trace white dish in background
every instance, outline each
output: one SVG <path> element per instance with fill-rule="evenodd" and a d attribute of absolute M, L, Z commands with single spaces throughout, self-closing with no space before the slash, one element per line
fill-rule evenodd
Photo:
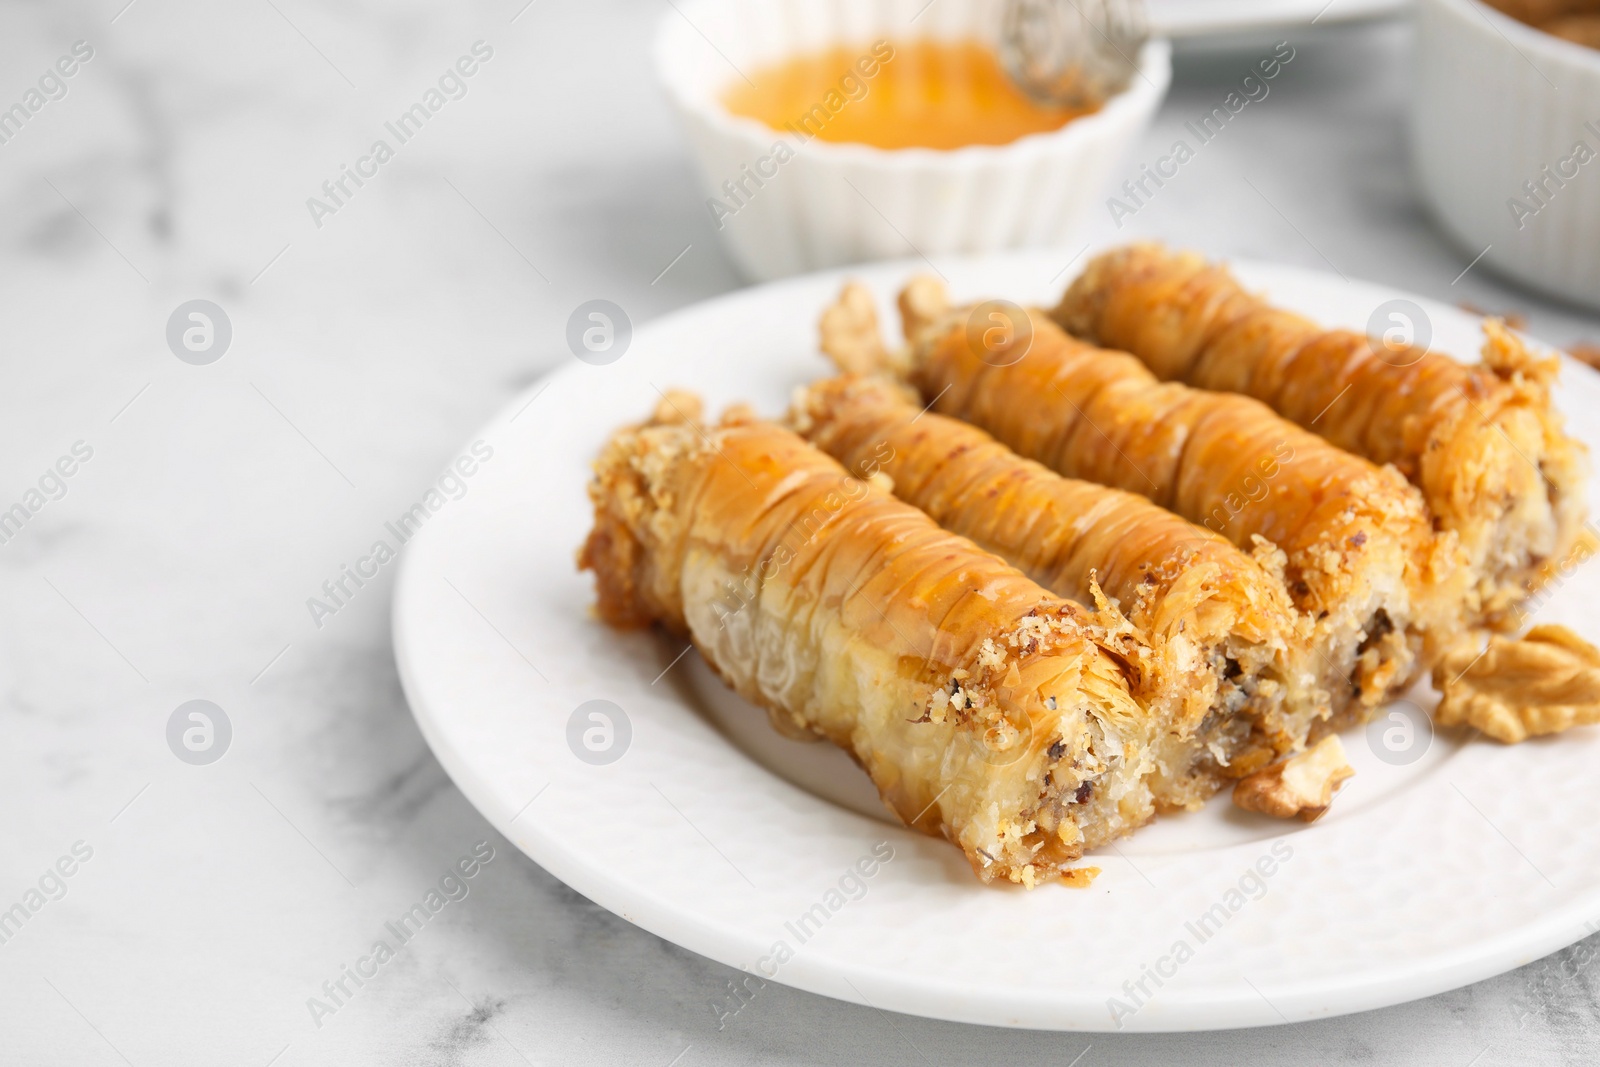
<path fill-rule="evenodd" d="M 1417 8 L 1417 57 L 1411 123 L 1413 169 L 1436 219 L 1466 257 L 1481 257 L 1484 267 L 1547 293 L 1600 309 L 1600 52 L 1532 28 L 1474 0 L 1419 0 Z M 1573 150 L 1581 141 L 1590 157 L 1581 163 Z M 1544 195 L 1530 195 L 1526 182 L 1541 183 Z"/>
<path fill-rule="evenodd" d="M 994 42 L 1000 26 L 999 0 L 865 0 L 855 5 L 818 0 L 698 0 L 676 4 L 663 14 L 655 46 L 657 71 L 683 122 L 704 180 L 704 195 L 737 209 L 729 216 L 711 212 L 730 255 L 745 274 L 764 280 L 846 263 L 919 254 L 969 253 L 1061 243 L 1098 203 L 1108 179 L 1148 124 L 1170 82 L 1170 48 L 1164 40 L 1150 40 L 1139 54 L 1139 74 L 1099 112 L 1001 146 L 971 146 L 949 151 L 916 148 L 891 150 L 782 135 L 756 120 L 731 115 L 720 102 L 719 95 L 745 73 L 792 56 L 833 46 L 922 38 Z M 746 165 L 768 173 L 762 186 L 744 177 L 749 196 L 730 197 L 722 183 L 741 180 Z M 793 158 L 778 164 L 773 146 L 781 140 L 794 151 Z"/>
<path fill-rule="evenodd" d="M 795 952 L 775 973 L 781 983 L 878 1008 L 977 1023 L 1050 1029 L 1115 1030 L 1109 1003 L 1184 940 L 1194 953 L 1120 1028 L 1131 1032 L 1273 1025 L 1380 1007 L 1454 988 L 1539 958 L 1581 938 L 1600 915 L 1600 854 L 1589 834 L 1600 729 L 1510 747 L 1438 736 L 1414 763 L 1386 763 L 1363 731 L 1344 737 L 1358 773 L 1320 823 L 1279 822 L 1237 811 L 1223 795 L 1198 813 L 1162 819 L 1091 859 L 1105 870 L 1090 889 L 983 887 L 954 846 L 888 824 L 863 774 L 837 749 L 779 738 L 760 712 L 727 693 L 693 652 L 653 632 L 616 634 L 591 617 L 592 581 L 574 570 L 574 552 L 589 528 L 588 464 L 609 431 L 646 415 L 669 385 L 700 390 L 713 410 L 740 399 L 777 414 L 794 386 L 829 370 L 815 351 L 815 317 L 849 275 L 873 285 L 888 317 L 895 288 L 924 264 L 902 262 L 817 275 L 735 293 L 643 326 L 622 358 L 604 367 L 574 362 L 534 385 L 478 434 L 495 449 L 467 496 L 434 519 L 407 548 L 394 599 L 394 642 L 401 678 L 421 729 L 454 782 L 502 834 L 572 888 L 662 938 L 735 967 L 755 971 L 782 940 Z M 1280 302 L 1331 324 L 1364 327 L 1375 308 L 1403 293 L 1299 269 L 1244 263 L 1239 274 Z M 1037 251 L 939 263 L 957 296 L 1053 301 L 1066 281 L 1071 252 Z M 623 708 L 631 739 L 616 761 L 599 767 L 579 759 L 567 740 L 575 710 L 594 699 Z M 1600 639 L 1600 571 L 1590 566 L 1557 587 L 1538 615 Z M 1581 439 L 1600 447 L 1600 377 L 1569 362 L 1558 398 Z M 1454 308 L 1412 296 L 1430 317 L 1435 346 L 1469 356 L 1481 343 L 1476 319 Z M 895 854 L 864 880 L 865 894 L 831 911 L 828 894 L 880 842 Z M 787 926 L 821 902 L 828 918 L 803 944 Z M 1228 915 L 1202 944 L 1189 927 L 1220 904 Z M 1273 874 L 1249 878 L 1266 857 Z"/>
<path fill-rule="evenodd" d="M 1148 0 L 1147 7 L 1153 32 L 1187 44 L 1205 38 L 1248 38 L 1253 41 L 1281 30 L 1294 30 L 1398 15 L 1410 6 L 1410 0 Z"/>

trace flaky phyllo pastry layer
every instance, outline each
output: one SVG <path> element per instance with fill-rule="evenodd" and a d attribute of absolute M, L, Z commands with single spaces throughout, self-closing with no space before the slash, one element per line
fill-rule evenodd
<path fill-rule="evenodd" d="M 1490 625 L 1508 625 L 1514 608 L 1537 583 L 1541 562 L 1569 552 L 1584 521 L 1587 457 L 1583 446 L 1567 435 L 1549 394 L 1560 365 L 1556 359 L 1535 357 L 1499 320 L 1487 320 L 1482 364 L 1467 366 L 1439 352 L 1375 341 L 1353 330 L 1329 330 L 1247 292 L 1227 270 L 1192 254 L 1176 254 L 1154 244 L 1136 244 L 1097 257 L 1067 291 L 1052 317 L 1085 340 L 1134 353 L 1160 378 L 1257 397 L 1291 420 L 1351 452 L 1381 464 L 1391 463 L 1421 489 L 1436 524 L 1457 534 L 1466 552 L 1478 601 L 1474 615 Z"/>
<path fill-rule="evenodd" d="M 600 618 L 619 628 L 658 624 L 691 640 L 709 665 L 788 736 L 828 739 L 852 755 L 905 824 L 955 842 L 984 881 L 1089 883 L 1095 869 L 1072 864 L 1165 810 L 1195 807 L 1231 780 L 1237 806 L 1283 818 L 1318 818 L 1351 771 L 1333 730 L 1362 719 L 1429 667 L 1442 696 L 1434 720 L 1509 742 L 1600 721 L 1600 651 L 1564 627 L 1538 626 L 1523 639 L 1486 638 L 1546 575 L 1594 555 L 1600 542 L 1580 529 L 1585 458 L 1549 406 L 1550 370 L 1493 325 L 1485 370 L 1429 356 L 1397 369 L 1354 340 L 1262 305 L 1206 264 L 1136 247 L 1098 260 L 1054 313 L 1075 329 L 1140 349 L 1140 358 L 1074 338 L 1046 314 L 999 303 L 954 307 L 937 281 L 917 278 L 899 295 L 906 344 L 893 350 L 882 340 L 871 294 L 851 284 L 822 316 L 823 350 L 845 374 L 797 390 L 785 427 L 737 410 L 708 426 L 693 395 L 670 393 L 649 421 L 616 431 L 598 459 L 590 489 L 596 519 L 578 562 L 595 573 Z M 1166 375 L 1268 398 L 1306 430 L 1252 397 L 1157 378 Z"/>
<path fill-rule="evenodd" d="M 1407 685 L 1428 658 L 1430 646 L 1454 634 L 1468 576 L 1453 534 L 1435 535 L 1418 493 L 1396 472 L 1347 453 L 1284 420 L 1257 400 L 1161 382 L 1136 358 L 1077 341 L 1039 311 L 1010 311 L 1024 318 L 996 334 L 976 334 L 973 307 L 952 308 L 940 283 L 927 277 L 915 279 L 899 297 L 908 346 L 890 353 L 879 338 L 870 294 L 851 286 L 824 316 L 830 356 L 845 370 L 897 372 L 934 410 L 977 424 L 1015 451 L 1066 476 L 1134 492 L 1253 553 L 1281 549 L 1284 583 L 1295 605 L 1313 621 L 1314 667 L 1337 712 L 1358 718 Z"/>
<path fill-rule="evenodd" d="M 853 471 L 886 475 L 895 494 L 952 530 L 1007 559 L 1050 590 L 1089 605 L 1109 596 L 1147 640 L 1148 652 L 1136 661 L 1149 700 L 1160 706 L 1173 728 L 1155 742 L 1153 790 L 1159 806 L 1195 807 L 1228 780 L 1250 773 L 1303 746 L 1312 724 L 1328 715 L 1328 696 L 1316 687 L 1307 646 L 1308 626 L 1286 597 L 1280 577 L 1225 540 L 1133 494 L 1063 477 L 1014 453 L 974 426 L 927 411 L 905 388 L 882 379 L 845 375 L 798 392 L 790 420 L 813 442 Z"/>
<path fill-rule="evenodd" d="M 618 627 L 658 623 L 690 638 L 707 662 L 743 697 L 766 708 L 780 731 L 825 737 L 854 755 L 901 820 L 960 845 L 979 877 L 1033 883 L 1050 875 L 1085 878 L 1068 866 L 1085 851 L 1127 833 L 1151 817 L 1151 743 L 1172 725 L 1134 699 L 1126 661 L 1139 655 L 1126 622 L 1113 612 L 1095 613 L 1050 593 L 1005 562 L 949 531 L 870 481 L 859 480 L 786 428 L 742 417 L 699 426 L 694 399 L 676 393 L 651 422 L 616 432 L 600 456 L 591 489 L 596 521 L 579 561 L 596 575 L 601 618 Z"/>

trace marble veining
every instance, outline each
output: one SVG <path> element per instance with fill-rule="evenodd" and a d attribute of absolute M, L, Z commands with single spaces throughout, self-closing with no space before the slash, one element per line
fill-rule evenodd
<path fill-rule="evenodd" d="M 735 1015 L 721 1012 L 734 972 L 649 935 L 564 887 L 496 836 L 449 782 L 408 715 L 389 648 L 390 566 L 319 627 L 305 601 L 428 487 L 476 428 L 534 376 L 566 359 L 565 318 L 589 298 L 619 302 L 636 324 L 741 284 L 717 244 L 681 134 L 654 88 L 646 50 L 661 2 L 281 0 L 229 6 L 180 0 L 0 4 L 0 101 L 11 102 L 76 41 L 91 41 L 96 56 L 0 150 L 1 502 L 18 500 L 75 440 L 95 450 L 64 491 L 0 546 L 0 908 L 37 892 L 44 903 L 0 943 L 0 1063 L 152 1064 L 939 1063 L 1592 1063 L 1600 1043 L 1597 937 L 1489 982 L 1383 1011 L 1266 1031 L 1140 1037 L 1009 1032 L 885 1014 L 766 983 Z M 1498 283 L 1432 230 L 1410 184 L 1404 153 L 1407 29 L 1394 25 L 1307 33 L 1274 90 L 1123 227 L 1226 254 L 1329 268 L 1495 311 L 1525 312 L 1535 333 L 1557 343 L 1600 338 L 1600 323 Z M 456 58 L 481 39 L 495 60 L 337 212 L 314 220 L 305 203 Z M 306 1004 L 480 840 L 497 851 L 456 900 L 324 1018 Z M 1236 75 L 1233 59 L 1189 56 L 1135 159 L 1155 158 Z M 198 366 L 176 360 L 164 333 L 174 308 L 199 297 L 223 307 L 234 334 L 222 359 Z M 174 707 L 203 697 L 224 710 L 233 733 L 227 754 L 206 766 L 175 759 L 167 729 Z M 76 848 L 93 852 L 70 876 L 46 877 Z M 1084 239 L 1118 232 L 1103 216 Z"/>

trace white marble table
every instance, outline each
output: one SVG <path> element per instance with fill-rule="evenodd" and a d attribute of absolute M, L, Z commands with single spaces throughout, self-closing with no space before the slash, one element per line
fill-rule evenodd
<path fill-rule="evenodd" d="M 50 498 L 0 549 L 0 907 L 38 905 L 0 946 L 0 1064 L 126 1064 L 909 1063 L 1518 1063 L 1593 1062 L 1600 1040 L 1593 943 L 1512 974 L 1427 1001 L 1355 1017 L 1261 1031 L 1148 1037 L 1015 1033 L 888 1015 L 773 986 L 719 1030 L 715 1008 L 733 971 L 660 941 L 578 897 L 500 840 L 451 785 L 423 743 L 399 693 L 387 630 L 392 564 L 316 625 L 305 605 L 424 491 L 470 432 L 524 383 L 564 358 L 564 320 L 581 300 L 609 297 L 639 322 L 741 284 L 716 245 L 680 135 L 651 82 L 645 48 L 662 5 L 637 0 L 496 2 L 99 0 L 0 6 L 0 106 L 10 106 L 81 39 L 94 53 L 0 150 L 0 510 L 44 482 Z M 1557 343 L 1600 337 L 1600 322 L 1498 284 L 1442 240 L 1428 224 L 1409 181 L 1404 149 L 1407 30 L 1394 26 L 1307 35 L 1273 90 L 1126 227 L 1219 252 L 1337 269 L 1450 300 L 1528 313 L 1532 330 Z M 480 39 L 494 50 L 445 109 L 316 226 L 305 200 L 362 158 L 382 129 Z M 344 976 L 393 919 L 481 840 L 495 851 L 456 902 L 359 986 Z M 1161 149 L 1235 79 L 1239 58 L 1186 62 L 1141 158 Z M 220 304 L 233 326 L 229 351 L 209 366 L 177 360 L 164 340 L 168 316 L 196 297 Z M 173 709 L 196 698 L 221 706 L 233 728 L 225 759 L 200 767 L 176 759 L 166 736 Z M 346 994 L 314 1014 L 307 1000 L 343 978 Z"/>

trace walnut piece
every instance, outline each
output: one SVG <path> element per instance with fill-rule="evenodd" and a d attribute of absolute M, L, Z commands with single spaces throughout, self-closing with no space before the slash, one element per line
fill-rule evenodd
<path fill-rule="evenodd" d="M 1434 683 L 1443 695 L 1433 717 L 1441 726 L 1467 724 L 1508 745 L 1535 736 L 1560 732 L 1574 726 L 1600 722 L 1600 651 L 1566 627 L 1553 624 L 1536 625 L 1521 639 L 1492 638 L 1480 654 L 1472 643 L 1456 647 L 1434 668 Z"/>
<path fill-rule="evenodd" d="M 849 282 L 844 287 L 837 301 L 825 310 L 819 323 L 820 347 L 841 372 L 865 375 L 882 373 L 893 360 L 881 336 L 874 298 L 869 290 L 859 283 Z"/>
<path fill-rule="evenodd" d="M 923 332 L 933 327 L 951 311 L 950 298 L 943 282 L 938 278 L 931 275 L 917 275 L 910 280 L 899 295 L 897 302 L 901 315 L 903 332 L 907 341 L 915 343 Z"/>
<path fill-rule="evenodd" d="M 1329 735 L 1313 747 L 1287 760 L 1255 772 L 1239 780 L 1233 792 L 1234 803 L 1242 808 L 1280 818 L 1298 817 L 1307 822 L 1314 821 L 1327 810 L 1338 787 L 1355 773 L 1346 760 L 1342 744 L 1336 735 Z"/>

